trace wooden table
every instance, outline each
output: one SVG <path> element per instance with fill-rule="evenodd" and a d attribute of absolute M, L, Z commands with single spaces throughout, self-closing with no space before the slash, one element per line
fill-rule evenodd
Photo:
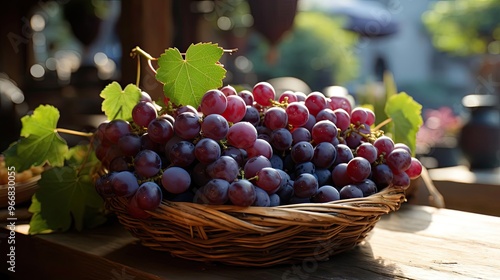
<path fill-rule="evenodd" d="M 246 268 L 194 262 L 170 257 L 167 253 L 154 251 L 140 245 L 116 223 L 81 233 L 70 233 L 30 236 L 20 233 L 27 230 L 27 226 L 18 226 L 16 237 L 16 272 L 7 274 L 13 279 L 110 279 L 114 280 L 165 279 L 299 279 L 496 279 L 500 278 L 500 217 L 490 216 L 424 206 L 417 206 L 405 204 L 399 211 L 383 216 L 369 236 L 368 239 L 352 250 L 332 257 L 329 261 L 318 263 L 306 262 L 295 265 L 284 265 L 268 268 Z M 0 233 L 1 241 L 1 256 L 5 259 L 7 230 L 3 229 Z M 6 262 L 1 260 L 2 273 L 6 273 Z"/>

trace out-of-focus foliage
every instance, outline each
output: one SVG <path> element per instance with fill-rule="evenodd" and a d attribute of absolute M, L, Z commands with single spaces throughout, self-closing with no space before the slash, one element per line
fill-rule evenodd
<path fill-rule="evenodd" d="M 264 39 L 259 39 L 255 49 L 249 53 L 249 58 L 254 64 L 254 71 L 261 80 L 277 77 L 289 76 L 298 78 L 304 81 L 314 90 L 321 90 L 325 87 L 334 84 L 342 84 L 356 77 L 358 68 L 355 46 L 357 42 L 357 35 L 342 28 L 342 21 L 320 13 L 312 12 L 300 12 L 296 15 L 294 27 L 278 46 L 279 58 L 275 63 L 268 63 L 267 57 L 270 47 Z"/>
<path fill-rule="evenodd" d="M 480 54 L 500 54 L 500 0 L 456 0 L 451 1 L 437 1 L 423 16 L 423 21 L 427 29 L 432 36 L 434 46 L 440 50 L 461 56 Z"/>

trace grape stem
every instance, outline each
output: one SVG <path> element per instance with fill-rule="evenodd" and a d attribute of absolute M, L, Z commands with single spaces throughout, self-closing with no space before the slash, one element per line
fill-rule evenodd
<path fill-rule="evenodd" d="M 379 130 L 384 126 L 392 121 L 392 118 L 389 118 L 385 120 L 380 123 L 375 127 L 374 128 L 373 130 L 375 131 Z"/>
<path fill-rule="evenodd" d="M 56 128 L 55 132 L 62 133 L 70 134 L 79 136 L 88 137 L 92 137 L 94 134 L 91 132 L 85 133 L 87 132 L 82 132 L 69 129 L 61 128 Z"/>

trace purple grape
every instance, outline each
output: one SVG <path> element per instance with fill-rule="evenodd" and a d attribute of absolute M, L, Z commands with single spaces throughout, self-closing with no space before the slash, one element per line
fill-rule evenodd
<path fill-rule="evenodd" d="M 216 179 L 222 179 L 232 183 L 236 179 L 239 174 L 239 167 L 235 159 L 229 156 L 222 156 L 207 166 L 207 173 L 211 178 Z"/>
<path fill-rule="evenodd" d="M 228 189 L 228 197 L 232 204 L 239 206 L 251 206 L 254 202 L 256 198 L 256 193 L 255 186 L 249 181 L 245 179 L 242 179 L 231 183 Z"/>
<path fill-rule="evenodd" d="M 114 174 L 111 180 L 111 184 L 113 188 L 113 192 L 118 196 L 123 197 L 130 197 L 136 192 L 139 187 L 138 181 L 132 172 L 125 171 L 117 172 L 112 174 Z"/>
<path fill-rule="evenodd" d="M 135 171 L 139 177 L 146 178 L 152 177 L 156 175 L 160 171 L 161 165 L 161 161 L 160 157 L 156 152 L 149 150 L 143 150 L 137 154 L 134 159 L 134 165 Z"/>
<path fill-rule="evenodd" d="M 293 187 L 294 189 L 294 195 L 299 198 L 309 198 L 313 196 L 317 191 L 319 186 L 317 180 L 312 174 L 304 173 L 298 176 L 294 181 Z"/>
<path fill-rule="evenodd" d="M 311 199 L 312 202 L 319 203 L 324 203 L 339 200 L 340 198 L 340 194 L 338 190 L 332 186 L 328 185 L 323 185 L 325 186 L 320 187 L 317 192 Z"/>
<path fill-rule="evenodd" d="M 161 179 L 161 183 L 164 189 L 169 192 L 175 194 L 179 194 L 184 192 L 188 190 L 191 184 L 191 177 L 189 173 L 184 169 L 180 167 L 168 167 L 163 173 Z"/>
<path fill-rule="evenodd" d="M 162 192 L 160 188 L 156 183 L 152 182 L 146 182 L 140 185 L 140 186 L 134 195 L 133 199 L 135 199 L 139 208 L 143 210 L 152 211 L 159 207 L 161 203 L 162 199 Z"/>

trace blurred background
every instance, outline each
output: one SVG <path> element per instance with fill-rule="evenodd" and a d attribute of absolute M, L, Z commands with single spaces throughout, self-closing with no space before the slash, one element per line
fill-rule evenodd
<path fill-rule="evenodd" d="M 126 1 L 110 0 L 25 0 L 4 2 L 0 17 L 0 111 L 2 123 L 1 151 L 19 137 L 20 118 L 41 104 L 52 104 L 61 110 L 60 127 L 91 131 L 102 120 L 100 90 L 114 79 L 124 85 L 135 82 L 137 62 L 129 57 L 130 50 L 137 45 L 157 58 L 166 48 L 174 47 L 184 52 L 191 43 L 214 42 L 225 48 L 239 48 L 235 54 L 223 56 L 221 61 L 229 72 L 223 83 L 251 87 L 259 81 L 271 81 L 279 93 L 287 89 L 304 92 L 321 91 L 326 95 L 337 93 L 340 85 L 358 103 L 374 101 L 383 97 L 389 81 L 393 79 L 398 91 L 405 91 L 423 106 L 424 125 L 418 135 L 418 156 L 428 168 L 448 167 L 464 164 L 483 169 L 500 167 L 500 0 L 414 1 L 392 0 L 347 0 L 339 1 L 317 0 L 130 0 Z M 140 86 L 157 100 L 162 94 L 162 87 L 144 65 Z"/>

